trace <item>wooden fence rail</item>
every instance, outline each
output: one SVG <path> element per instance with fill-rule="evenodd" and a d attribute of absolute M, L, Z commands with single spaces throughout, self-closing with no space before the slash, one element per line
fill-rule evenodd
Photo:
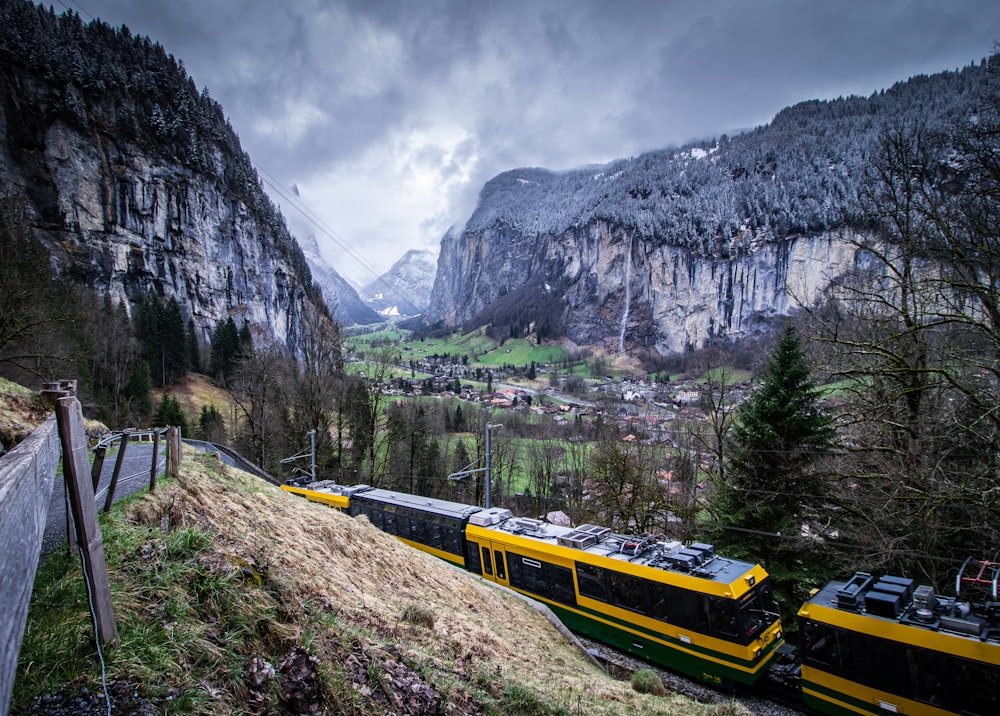
<path fill-rule="evenodd" d="M 0 602 L 5 613 L 0 620 L 0 713 L 7 714 L 36 570 L 40 554 L 50 498 L 61 453 L 60 442 L 54 414 L 25 440 L 0 459 Z"/>

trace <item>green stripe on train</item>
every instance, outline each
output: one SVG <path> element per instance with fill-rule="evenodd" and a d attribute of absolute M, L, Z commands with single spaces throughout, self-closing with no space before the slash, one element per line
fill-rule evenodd
<path fill-rule="evenodd" d="M 702 651 L 713 654 L 715 658 L 733 661 L 732 657 L 705 650 L 686 644 L 675 646 L 669 643 L 658 642 L 595 619 L 568 608 L 549 602 L 550 606 L 567 627 L 623 650 L 705 682 L 732 688 L 739 685 L 749 685 L 757 681 L 762 672 L 749 673 L 725 664 L 691 653 L 687 650 Z M 600 615 L 606 619 L 608 615 Z"/>

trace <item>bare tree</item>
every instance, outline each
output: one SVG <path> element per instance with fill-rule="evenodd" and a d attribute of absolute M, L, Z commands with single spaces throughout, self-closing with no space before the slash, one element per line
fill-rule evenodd
<path fill-rule="evenodd" d="M 701 404 L 707 415 L 707 431 L 700 430 L 695 433 L 697 440 L 706 451 L 712 455 L 712 466 L 711 475 L 716 486 L 725 482 L 725 463 L 727 439 L 732 423 L 732 415 L 737 406 L 733 393 L 733 388 L 737 382 L 735 371 L 724 362 L 720 353 L 716 351 L 706 351 L 701 367 L 703 382 L 699 388 Z"/>
<path fill-rule="evenodd" d="M 264 345 L 253 349 L 239 361 L 230 382 L 229 392 L 237 408 L 239 425 L 243 430 L 234 430 L 237 442 L 249 451 L 258 466 L 268 469 L 268 446 L 281 436 L 281 429 L 285 404 L 285 393 L 283 384 L 286 370 L 286 359 L 282 351 L 275 345 Z"/>
<path fill-rule="evenodd" d="M 397 357 L 397 351 L 395 346 L 377 346 L 368 354 L 363 362 L 361 371 L 367 391 L 367 423 L 371 430 L 367 446 L 367 457 L 368 483 L 376 487 L 380 486 L 387 480 L 387 469 L 389 433 L 386 429 L 386 409 L 388 402 L 388 391 L 394 363 Z"/>
<path fill-rule="evenodd" d="M 997 303 L 1000 234 L 991 228 L 998 194 L 987 188 L 993 203 L 982 201 L 985 182 L 956 155 L 951 141 L 919 125 L 889 130 L 883 136 L 863 197 L 867 229 L 854 235 L 860 270 L 832 285 L 829 304 L 812 313 L 818 335 L 833 349 L 831 371 L 847 379 L 841 400 L 839 425 L 847 448 L 841 460 L 840 484 L 828 519 L 857 544 L 872 545 L 871 551 L 854 559 L 871 566 L 902 568 L 940 584 L 947 566 L 926 556 L 958 557 L 973 544 L 992 554 L 1000 547 L 992 516 L 999 506 L 997 440 L 1000 428 L 997 406 L 1000 372 L 1000 310 Z"/>
<path fill-rule="evenodd" d="M 589 512 L 594 521 L 605 524 L 616 530 L 628 532 L 658 532 L 664 530 L 669 516 L 668 494 L 659 476 L 666 466 L 666 456 L 660 448 L 638 440 L 609 435 L 598 443 L 592 457 L 592 473 L 588 487 L 590 495 Z"/>
<path fill-rule="evenodd" d="M 69 327 L 72 315 L 70 302 L 65 300 L 64 291 L 55 285 L 48 252 L 41 243 L 31 235 L 27 206 L 0 184 L 0 365 L 18 370 L 27 375 L 37 375 L 43 373 L 51 363 L 63 361 L 67 358 L 59 348 L 60 342 L 54 339 L 55 330 L 60 324 Z"/>
<path fill-rule="evenodd" d="M 332 435 L 333 417 L 343 376 L 343 362 L 340 326 L 316 309 L 307 309 L 303 319 L 300 345 L 301 359 L 291 365 L 289 380 L 289 391 L 292 399 L 287 407 L 289 433 L 286 437 L 292 452 L 300 450 L 308 444 L 306 435 L 315 430 L 317 462 L 322 466 L 330 466 L 332 462 Z"/>

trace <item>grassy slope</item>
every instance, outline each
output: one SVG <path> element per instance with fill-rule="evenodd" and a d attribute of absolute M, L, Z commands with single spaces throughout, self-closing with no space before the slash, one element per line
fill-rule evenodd
<path fill-rule="evenodd" d="M 676 697 L 643 696 L 602 673 L 526 604 L 383 534 L 364 522 L 304 501 L 204 456 L 187 456 L 180 477 L 116 507 L 102 524 L 121 646 L 105 654 L 109 680 L 131 684 L 152 702 L 157 712 L 217 714 L 284 711 L 341 714 L 429 713 L 480 714 L 705 714 L 722 711 Z M 29 712 L 31 698 L 70 683 L 99 691 L 100 678 L 78 561 L 57 553 L 42 565 L 35 586 L 14 695 L 13 712 Z"/>

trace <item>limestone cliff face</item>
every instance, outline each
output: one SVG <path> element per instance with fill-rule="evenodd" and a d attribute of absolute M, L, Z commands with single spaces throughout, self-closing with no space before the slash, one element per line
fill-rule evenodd
<path fill-rule="evenodd" d="M 961 70 L 917 77 L 870 96 L 805 102 L 780 110 L 771 123 L 747 132 L 565 171 L 525 168 L 506 171 L 486 182 L 465 227 L 444 236 L 427 323 L 454 326 L 490 325 L 494 338 L 523 335 L 533 330 L 548 337 L 565 336 L 580 344 L 602 344 L 616 350 L 652 349 L 665 354 L 699 347 L 714 339 L 738 339 L 763 329 L 768 320 L 810 303 L 831 280 L 852 267 L 856 256 L 841 232 L 872 228 L 873 218 L 864 205 L 873 159 L 879 156 L 883 128 L 922 125 L 943 134 L 977 123 L 981 107 L 995 95 L 986 63 Z"/>
<path fill-rule="evenodd" d="M 599 221 L 558 234 L 526 237 L 507 227 L 447 235 L 442 242 L 441 255 L 429 316 L 455 327 L 483 313 L 490 305 L 514 295 L 513 303 L 537 303 L 527 292 L 545 293 L 543 300 L 558 305 L 563 335 L 579 344 L 600 344 L 611 350 L 652 349 L 664 355 L 701 347 L 713 339 L 738 339 L 760 333 L 771 318 L 788 314 L 801 304 L 811 304 L 831 279 L 854 266 L 855 250 L 844 238 L 833 232 L 753 245 L 744 255 L 728 259 L 699 257 L 687 248 L 644 239 L 631 230 Z"/>
<path fill-rule="evenodd" d="M 316 301 L 308 266 L 281 218 L 252 179 L 244 180 L 245 192 L 233 191 L 233 173 L 250 165 L 247 158 L 222 141 L 199 144 L 199 169 L 177 160 L 161 147 L 152 147 L 141 132 L 126 138 L 113 124 L 118 98 L 104 96 L 85 102 L 77 96 L 76 112 L 66 112 L 67 98 L 78 95 L 73 88 L 49 82 L 18 65 L 0 61 L 0 184 L 5 195 L 20 198 L 27 208 L 34 233 L 50 249 L 56 269 L 69 279 L 87 285 L 132 308 L 148 294 L 177 299 L 185 319 L 191 318 L 201 339 L 208 340 L 217 323 L 232 315 L 239 325 L 246 321 L 257 338 L 274 340 L 292 353 L 298 350 L 303 313 Z"/>

